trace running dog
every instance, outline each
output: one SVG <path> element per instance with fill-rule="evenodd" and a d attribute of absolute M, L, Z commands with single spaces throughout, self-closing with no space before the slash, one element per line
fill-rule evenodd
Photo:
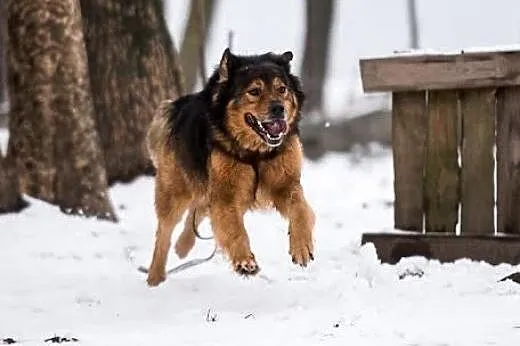
<path fill-rule="evenodd" d="M 165 267 L 174 227 L 180 222 L 184 213 L 188 211 L 184 229 L 175 246 L 175 251 L 180 258 L 184 258 L 194 246 L 196 227 L 208 215 L 216 242 L 230 261 L 235 271 L 243 275 L 255 275 L 260 268 L 255 259 L 243 221 L 245 212 L 261 208 L 274 208 L 289 221 L 289 253 L 295 265 L 306 266 L 313 259 L 313 231 L 315 220 L 314 212 L 306 200 L 300 181 L 303 154 L 298 127 L 305 97 L 299 79 L 290 72 L 291 52 L 241 56 L 233 54 L 226 48 L 218 65 L 202 91 L 164 102 L 148 128 L 147 145 L 156 170 L 155 185 L 155 207 L 158 224 L 152 261 L 148 273 L 147 284 L 155 287 L 166 279 Z"/>

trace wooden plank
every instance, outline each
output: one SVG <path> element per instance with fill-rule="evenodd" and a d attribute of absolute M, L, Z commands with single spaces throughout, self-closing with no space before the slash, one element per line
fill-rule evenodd
<path fill-rule="evenodd" d="M 483 87 L 520 85 L 520 51 L 503 51 L 499 52 L 490 52 L 454 54 L 433 54 L 402 56 L 382 58 L 360 59 L 360 70 L 364 92 L 397 91 L 429 90 L 460 88 L 476 88 Z"/>
<path fill-rule="evenodd" d="M 455 232 L 455 228 L 458 218 L 459 188 L 458 147 L 457 138 L 457 96 L 456 91 L 429 91 L 428 96 L 428 128 L 425 171 L 425 220 L 426 232 Z"/>
<path fill-rule="evenodd" d="M 395 196 L 394 211 L 394 227 L 398 229 L 422 232 L 423 227 L 423 215 L 424 211 L 423 204 L 424 197 L 423 190 L 423 178 L 426 132 L 426 92 L 404 92 L 392 94 L 392 140 L 394 168 L 394 192 Z"/>
<path fill-rule="evenodd" d="M 460 95 L 462 123 L 462 159 L 461 182 L 461 233 L 494 234 L 494 162 L 493 149 L 495 141 L 495 89 L 486 89 L 461 90 Z"/>
<path fill-rule="evenodd" d="M 444 263 L 455 261 L 459 259 L 466 258 L 478 261 L 484 261 L 494 265 L 504 263 L 515 265 L 520 264 L 520 236 L 499 236 L 477 235 L 465 235 L 455 236 L 451 234 L 406 234 L 384 233 L 366 233 L 362 235 L 362 244 L 370 243 L 374 244 L 379 259 L 383 262 L 393 264 L 397 263 L 402 258 L 414 256 L 422 256 L 428 259 L 434 259 Z"/>
<path fill-rule="evenodd" d="M 511 87 L 507 88 L 502 88 L 497 91 L 497 227 L 499 232 L 520 234 L 520 122 L 520 87 Z"/>

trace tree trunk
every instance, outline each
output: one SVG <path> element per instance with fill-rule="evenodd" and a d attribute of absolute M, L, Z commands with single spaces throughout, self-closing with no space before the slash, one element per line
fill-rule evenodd
<path fill-rule="evenodd" d="M 330 34 L 332 27 L 332 21 L 334 10 L 335 0 L 323 0 L 319 1 L 313 0 L 306 0 L 306 29 L 304 55 L 302 66 L 302 83 L 306 93 L 305 112 L 321 114 L 323 106 L 323 89 L 326 72 L 327 59 L 329 55 L 330 41 Z"/>
<path fill-rule="evenodd" d="M 81 0 L 81 6 L 84 19 L 84 28 L 92 89 L 97 120 L 97 125 L 101 138 L 109 184 L 117 182 L 127 182 L 142 174 L 152 172 L 153 168 L 145 144 L 146 131 L 150 122 L 160 103 L 167 98 L 177 99 L 180 85 L 180 74 L 177 54 L 167 28 L 164 16 L 162 0 Z"/>
<path fill-rule="evenodd" d="M 0 214 L 10 212 L 16 212 L 21 210 L 28 204 L 22 198 L 19 191 L 16 174 L 15 170 L 13 165 L 8 163 L 7 159 L 0 154 Z"/>
<path fill-rule="evenodd" d="M 28 195 L 59 205 L 64 212 L 115 220 L 115 216 L 108 196 L 106 177 L 98 134 L 95 127 L 79 4 L 77 0 L 7 0 L 7 60 L 9 68 L 8 82 L 11 105 L 9 127 L 10 131 L 8 151 L 8 159 L 13 159 L 16 164 L 21 190 Z"/>
<path fill-rule="evenodd" d="M 5 15 L 5 7 L 4 0 L 0 0 L 0 115 L 1 117 L 3 112 L 3 108 L 7 101 L 7 95 L 6 72 L 7 72 L 5 62 L 5 32 L 6 28 L 5 23 L 6 16 Z"/>
<path fill-rule="evenodd" d="M 217 0 L 190 0 L 190 10 L 188 20 L 185 28 L 185 32 L 180 51 L 180 60 L 185 80 L 185 89 L 188 93 L 193 91 L 197 80 L 197 76 L 201 70 L 201 64 L 204 64 L 204 58 L 201 53 L 206 44 L 208 33 L 212 23 L 213 15 Z M 208 76 L 200 76 L 205 79 Z"/>
<path fill-rule="evenodd" d="M 417 13 L 416 0 L 407 0 L 408 22 L 409 26 L 410 48 L 415 49 L 419 47 L 418 20 L 417 17 Z"/>

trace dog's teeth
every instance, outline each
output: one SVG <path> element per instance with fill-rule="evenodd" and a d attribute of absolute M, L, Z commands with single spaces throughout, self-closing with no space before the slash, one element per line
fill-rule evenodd
<path fill-rule="evenodd" d="M 279 140 L 282 136 L 282 134 L 281 133 L 275 136 L 273 136 L 268 133 L 267 132 L 267 137 L 271 140 Z"/>

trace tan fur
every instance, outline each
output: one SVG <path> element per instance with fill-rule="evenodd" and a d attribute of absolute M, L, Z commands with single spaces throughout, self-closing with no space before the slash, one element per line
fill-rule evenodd
<path fill-rule="evenodd" d="M 156 153 L 160 150 L 166 146 L 167 139 L 168 133 L 168 124 L 167 113 L 169 112 L 169 108 L 172 102 L 171 100 L 167 100 L 162 102 L 157 113 L 153 118 L 148 130 L 146 140 L 147 148 L 154 166 L 158 168 Z"/>
<path fill-rule="evenodd" d="M 147 281 L 150 286 L 156 286 L 166 279 L 165 267 L 173 229 L 186 211 L 190 210 L 183 232 L 176 243 L 175 250 L 179 257 L 185 257 L 195 244 L 194 229 L 202 220 L 204 216 L 209 215 L 213 232 L 218 245 L 228 257 L 235 271 L 244 275 L 255 275 L 259 270 L 243 221 L 244 214 L 249 210 L 258 208 L 275 207 L 289 222 L 289 251 L 294 263 L 305 266 L 313 259 L 313 245 L 312 232 L 314 225 L 314 213 L 306 201 L 300 181 L 300 176 L 302 161 L 302 147 L 297 135 L 289 136 L 280 154 L 269 160 L 257 160 L 258 173 L 251 165 L 238 160 L 233 156 L 216 149 L 211 153 L 209 167 L 209 180 L 202 185 L 184 172 L 167 144 L 167 140 L 169 133 L 166 120 L 166 114 L 162 111 L 153 122 L 148 133 L 148 145 L 157 168 L 155 202 L 158 224 L 155 247 Z M 291 92 L 279 93 L 280 81 L 272 83 L 269 88 L 254 81 L 249 87 L 262 87 L 262 94 L 256 97 L 246 96 L 242 102 L 228 104 L 227 125 L 235 139 L 242 148 L 266 152 L 268 149 L 256 133 L 243 120 L 244 112 L 251 112 L 260 117 L 268 112 L 267 105 L 272 99 L 281 100 L 287 110 L 290 124 L 295 119 L 297 110 L 296 98 Z M 230 146 L 229 140 L 216 136 L 223 147 Z"/>
<path fill-rule="evenodd" d="M 197 229 L 200 224 L 203 220 L 208 214 L 208 210 L 207 205 L 203 206 L 197 207 L 192 207 L 189 212 L 186 218 L 184 229 L 177 241 L 175 245 L 175 251 L 179 258 L 185 258 L 193 247 L 195 243 L 196 239 L 196 235 Z"/>

